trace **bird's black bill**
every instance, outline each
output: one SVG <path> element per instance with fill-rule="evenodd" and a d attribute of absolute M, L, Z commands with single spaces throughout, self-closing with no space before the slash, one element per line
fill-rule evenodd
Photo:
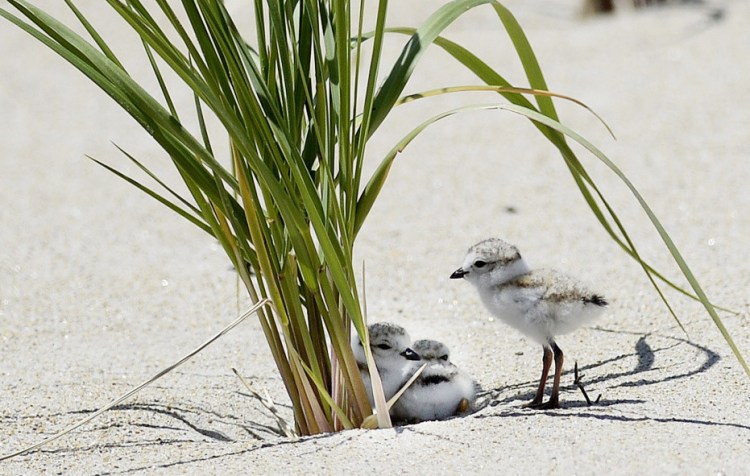
<path fill-rule="evenodd" d="M 408 348 L 405 351 L 400 354 L 408 360 L 417 361 L 421 360 L 421 357 L 415 352 L 412 349 Z"/>
<path fill-rule="evenodd" d="M 459 268 L 451 274 L 450 279 L 459 279 L 464 277 L 464 276 L 469 273 L 462 268 Z"/>

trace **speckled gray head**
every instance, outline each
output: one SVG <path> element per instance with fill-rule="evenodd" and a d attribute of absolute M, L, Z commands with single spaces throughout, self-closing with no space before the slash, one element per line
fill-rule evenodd
<path fill-rule="evenodd" d="M 407 331 L 401 326 L 387 322 L 378 322 L 368 326 L 368 332 L 371 339 L 386 339 L 393 338 L 400 339 L 404 337 L 409 338 Z"/>
<path fill-rule="evenodd" d="M 449 348 L 441 342 L 428 339 L 416 340 L 412 345 L 412 349 L 424 360 L 429 361 L 442 361 L 447 362 L 449 361 L 450 353 Z"/>
<path fill-rule="evenodd" d="M 502 282 L 528 272 L 528 267 L 524 261 L 517 247 L 498 238 L 491 238 L 482 241 L 469 248 L 462 267 L 451 274 L 451 279 L 464 278 L 477 285 Z"/>
<path fill-rule="evenodd" d="M 381 369 L 381 364 L 385 364 L 391 361 L 402 361 L 403 359 L 416 361 L 421 359 L 410 347 L 411 342 L 411 338 L 405 329 L 398 325 L 386 322 L 380 322 L 368 325 L 368 331 L 373 358 Z M 366 364 L 366 359 L 362 343 L 356 334 L 352 337 L 352 347 L 357 361 L 361 364 Z"/>
<path fill-rule="evenodd" d="M 420 356 L 427 365 L 420 378 L 417 382 L 420 385 L 430 385 L 445 382 L 449 382 L 459 373 L 459 369 L 449 360 L 450 356 L 450 352 L 447 346 L 441 342 L 427 339 L 423 339 L 413 343 L 412 347 Z"/>

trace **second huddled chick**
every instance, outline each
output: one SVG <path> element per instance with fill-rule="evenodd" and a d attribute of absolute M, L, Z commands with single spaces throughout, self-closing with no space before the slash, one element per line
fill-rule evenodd
<path fill-rule="evenodd" d="M 412 348 L 422 359 L 427 366 L 417 379 L 405 392 L 392 409 L 391 414 L 395 421 L 416 422 L 430 420 L 441 420 L 465 413 L 472 408 L 476 400 L 478 388 L 478 384 L 470 377 L 449 360 L 450 356 L 448 347 L 440 342 L 426 339 L 414 342 Z"/>

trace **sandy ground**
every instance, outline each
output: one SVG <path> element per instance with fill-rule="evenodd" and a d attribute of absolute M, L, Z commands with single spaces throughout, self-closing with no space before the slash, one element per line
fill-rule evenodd
<path fill-rule="evenodd" d="M 493 404 L 470 417 L 388 430 L 354 431 L 295 440 L 277 437 L 267 412 L 248 396 L 230 370 L 233 366 L 270 392 L 289 416 L 286 398 L 257 325 L 252 319 L 181 368 L 119 408 L 39 452 L 0 463 L 1 474 L 365 474 L 374 472 L 414 474 L 746 474 L 750 464 L 749 381 L 708 316 L 692 301 L 668 292 L 690 336 L 681 332 L 638 268 L 609 240 L 586 207 L 560 159 L 527 122 L 504 112 L 485 112 L 452 119 L 430 129 L 401 155 L 358 244 L 358 260 L 366 261 L 370 320 L 392 320 L 405 326 L 414 338 L 437 338 L 451 346 L 454 361 L 478 379 Z M 132 171 L 110 142 L 122 146 L 169 177 L 175 177 L 160 151 L 132 120 L 65 63 L 8 24 L 0 23 L 0 392 L 0 454 L 17 450 L 65 427 L 179 358 L 233 319 L 246 302 L 237 298 L 235 277 L 216 242 L 86 159 L 85 153 Z M 747 238 L 750 234 L 750 160 L 750 88 L 746 87 L 750 64 L 750 6 L 744 2 L 621 12 L 612 17 L 580 20 L 573 2 L 513 2 L 509 2 L 534 44 L 552 89 L 584 100 L 608 121 L 618 138 L 614 142 L 592 116 L 570 105 L 560 105 L 564 119 L 603 149 L 630 176 L 667 227 L 712 298 L 740 314 L 721 314 L 739 347 L 749 355 Z M 544 412 L 520 408 L 533 393 L 542 351 L 514 331 L 491 320 L 468 283 L 448 280 L 469 245 L 492 234 L 516 243 L 532 265 L 560 268 L 592 283 L 613 302 L 607 313 L 591 326 L 558 340 L 567 357 L 562 409 Z M 648 260 L 682 283 L 662 244 L 627 190 L 596 159 L 581 155 Z M 523 76 L 490 9 L 482 9 L 448 30 L 450 38 L 472 46 L 516 84 Z M 494 101 L 495 97 L 474 95 L 403 107 L 374 138 L 370 152 L 374 163 L 414 124 L 431 112 L 457 104 Z M 407 91 L 472 81 L 461 68 L 437 50 L 428 55 Z M 392 24 L 416 24 L 441 2 L 393 2 Z M 101 1 L 80 1 L 126 52 L 133 38 L 111 19 Z M 582 367 L 588 392 L 601 401 L 589 407 L 573 384 L 572 362 Z M 394 56 L 404 39 L 395 37 L 386 46 Z M 145 64 L 133 61 L 132 72 L 145 77 Z M 723 17 L 711 20 L 711 8 L 719 8 Z M 63 12 L 61 1 L 48 7 Z"/>

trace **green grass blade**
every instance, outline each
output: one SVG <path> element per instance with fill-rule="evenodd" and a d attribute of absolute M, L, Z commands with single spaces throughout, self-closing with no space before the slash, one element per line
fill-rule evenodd
<path fill-rule="evenodd" d="M 19 0 L 10 0 L 14 5 L 51 36 L 47 37 L 26 25 L 24 29 L 42 41 L 70 62 L 96 83 L 140 123 L 165 149 L 175 150 L 177 137 L 180 143 L 178 147 L 181 153 L 170 154 L 175 158 L 182 161 L 181 166 L 208 189 L 212 188 L 209 184 L 214 182 L 206 170 L 196 166 L 192 156 L 197 156 L 215 173 L 219 174 L 228 186 L 237 187 L 234 177 L 226 170 L 155 100 L 138 84 L 104 55 L 92 47 L 76 33 L 42 11 Z M 184 159 L 185 147 L 190 150 L 190 159 Z"/>
<path fill-rule="evenodd" d="M 492 0 L 455 0 L 445 4 L 433 13 L 416 31 L 404 47 L 398 59 L 378 91 L 373 102 L 371 117 L 365 137 L 370 137 L 376 131 L 395 104 L 419 61 L 427 49 L 447 26 L 471 9 L 483 4 L 492 3 Z"/>
<path fill-rule="evenodd" d="M 616 138 L 613 131 L 600 115 L 583 102 L 570 96 L 545 90 L 502 86 L 483 85 L 464 85 L 456 86 L 446 87 L 414 93 L 403 97 L 398 100 L 395 105 L 397 106 L 414 101 L 438 96 L 446 94 L 469 92 L 496 92 L 502 94 L 526 94 L 535 96 L 555 97 L 572 102 L 585 109 L 595 117 L 607 130 L 612 137 Z"/>
<path fill-rule="evenodd" d="M 66 5 L 68 6 L 104 54 L 114 63 L 124 71 L 125 69 L 121 62 L 119 60 L 96 30 L 87 19 L 72 2 L 72 0 L 65 0 Z"/>
<path fill-rule="evenodd" d="M 492 4 L 512 42 L 522 64 L 531 88 L 539 90 L 548 90 L 547 84 L 545 80 L 541 69 L 531 46 L 522 28 L 515 18 L 508 9 L 498 2 L 493 2 Z M 540 111 L 545 115 L 554 119 L 559 120 L 551 98 L 540 95 L 535 96 Z"/>
<path fill-rule="evenodd" d="M 370 64 L 365 91 L 364 105 L 360 127 L 359 141 L 356 136 L 352 138 L 355 148 L 355 156 L 356 166 L 349 196 L 351 202 L 348 207 L 351 214 L 356 214 L 356 203 L 361 181 L 366 146 L 367 142 L 366 138 L 369 137 L 370 122 L 374 104 L 376 87 L 382 53 L 382 47 L 384 38 L 387 7 L 387 1 L 381 0 L 378 4 L 373 48 L 370 58 Z M 354 219 L 348 222 L 354 224 Z M 352 128 L 353 135 L 356 129 Z M 350 231 L 351 236 L 356 235 Z"/>
<path fill-rule="evenodd" d="M 199 209 L 189 202 L 165 183 L 141 162 L 134 157 L 122 148 L 116 144 L 113 145 L 131 161 L 143 171 L 159 185 L 163 188 L 179 201 L 193 213 L 196 215 L 200 214 Z"/>
<path fill-rule="evenodd" d="M 341 421 L 345 429 L 354 429 L 355 427 L 342 408 L 336 404 L 331 395 L 330 395 L 326 386 L 316 373 L 300 358 L 299 362 L 312 382 L 315 384 L 318 393 L 321 397 Z"/>
<path fill-rule="evenodd" d="M 214 155 L 209 134 L 206 125 L 205 118 L 201 104 L 200 97 L 196 94 L 194 94 L 194 102 L 195 106 L 196 114 L 198 121 L 204 148 L 210 153 L 208 154 Z"/>
<path fill-rule="evenodd" d="M 214 235 L 210 227 L 198 217 L 183 209 L 178 205 L 132 178 L 104 163 L 92 157 L 87 157 L 91 160 L 137 188 L 152 197 L 202 230 L 212 236 Z"/>
<path fill-rule="evenodd" d="M 147 42 L 143 41 L 144 48 L 150 64 L 155 75 L 161 91 L 168 106 L 169 111 L 175 118 L 179 120 L 179 117 L 168 89 L 165 83 L 157 63 Z"/>

